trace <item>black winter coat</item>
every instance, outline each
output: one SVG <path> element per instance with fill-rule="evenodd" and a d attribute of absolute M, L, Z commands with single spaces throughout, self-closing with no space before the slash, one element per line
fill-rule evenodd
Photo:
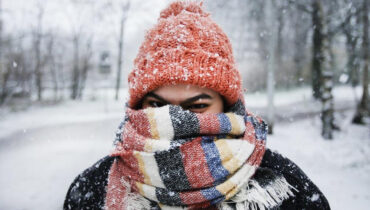
<path fill-rule="evenodd" d="M 303 210 L 330 209 L 327 199 L 325 197 L 315 184 L 310 180 L 298 166 L 288 159 L 275 152 L 267 149 L 265 153 L 260 167 L 262 167 L 270 169 L 276 173 L 283 175 L 290 185 L 296 188 L 299 192 L 295 192 L 295 197 L 291 197 L 283 202 L 277 209 L 292 209 Z M 75 209 L 104 209 L 104 203 L 106 192 L 105 188 L 108 182 L 108 174 L 111 166 L 114 160 L 114 157 L 106 156 L 92 166 L 76 177 L 69 189 L 64 204 L 64 210 Z"/>

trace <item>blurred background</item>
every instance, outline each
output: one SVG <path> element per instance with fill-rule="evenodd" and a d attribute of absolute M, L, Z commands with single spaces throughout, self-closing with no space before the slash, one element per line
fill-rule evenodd
<path fill-rule="evenodd" d="M 157 21 L 160 11 L 169 4 L 172 0 L 0 0 L 0 186 L 0 209 L 61 209 L 69 185 L 78 174 L 102 157 L 109 154 L 118 124 L 122 119 L 127 96 L 127 75 L 131 71 L 134 59 L 147 30 Z M 203 0 L 204 6 L 229 37 L 232 43 L 235 59 L 243 78 L 247 108 L 266 119 L 269 125 L 268 147 L 278 151 L 298 164 L 319 187 L 327 197 L 333 209 L 367 209 L 370 204 L 370 176 L 370 148 L 369 57 L 369 25 L 370 3 L 366 0 L 333 0 L 329 1 L 311 0 Z"/>

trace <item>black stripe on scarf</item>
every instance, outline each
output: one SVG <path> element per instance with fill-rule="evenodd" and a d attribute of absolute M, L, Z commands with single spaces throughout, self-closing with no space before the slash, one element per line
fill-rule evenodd
<path fill-rule="evenodd" d="M 182 159 L 182 155 L 179 147 L 165 151 L 155 152 L 155 158 L 158 165 L 160 175 L 163 182 L 167 189 L 177 191 L 181 191 L 187 189 L 191 189 L 191 186 L 186 175 Z M 180 164 L 174 164 L 178 162 Z"/>
<path fill-rule="evenodd" d="M 156 195 L 160 203 L 162 203 L 171 206 L 181 206 L 185 204 L 183 203 L 182 202 L 180 196 L 178 192 L 169 191 L 166 189 L 160 188 L 156 188 Z"/>
<path fill-rule="evenodd" d="M 263 121 L 260 122 L 258 119 L 252 116 L 245 116 L 245 121 L 250 122 L 251 122 L 255 130 L 255 136 L 258 141 L 265 140 L 266 140 L 266 136 L 268 128 L 267 124 Z"/>
<path fill-rule="evenodd" d="M 185 137 L 192 136 L 195 134 L 199 134 L 200 130 L 199 122 L 197 117 L 195 113 L 189 111 L 185 111 L 179 106 L 170 106 L 170 107 L 169 111 L 174 130 L 174 140 Z"/>
<path fill-rule="evenodd" d="M 225 112 L 232 112 L 239 115 L 245 116 L 246 114 L 245 108 L 241 100 L 239 98 L 238 100 L 235 104 L 228 108 Z"/>

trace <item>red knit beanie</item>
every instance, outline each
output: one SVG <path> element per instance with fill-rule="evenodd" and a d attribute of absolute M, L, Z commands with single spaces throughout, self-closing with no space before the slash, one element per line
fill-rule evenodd
<path fill-rule="evenodd" d="M 230 105 L 235 103 L 241 94 L 241 77 L 235 65 L 230 42 L 226 35 L 218 25 L 210 18 L 209 14 L 203 11 L 201 3 L 177 1 L 171 4 L 161 12 L 158 22 L 151 30 L 149 30 L 134 62 L 134 68 L 128 77 L 130 97 L 128 103 L 131 108 L 135 107 L 144 95 L 160 87 L 173 84 L 189 84 L 209 88 L 221 94 Z"/>

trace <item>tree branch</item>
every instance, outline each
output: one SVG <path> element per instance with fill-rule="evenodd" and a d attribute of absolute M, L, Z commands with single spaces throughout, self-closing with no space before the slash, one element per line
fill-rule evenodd
<path fill-rule="evenodd" d="M 341 21 L 338 25 L 333 27 L 326 35 L 327 37 L 331 37 L 335 35 L 337 33 L 342 29 L 345 28 L 346 25 L 349 24 L 351 18 L 355 15 L 357 15 L 356 12 L 351 12 L 350 13 L 351 9 L 347 14 L 343 21 Z M 358 8 L 357 12 L 362 13 L 363 9 L 364 8 Z"/>
<path fill-rule="evenodd" d="M 288 0 L 288 3 L 295 5 L 297 8 L 298 9 L 302 11 L 306 12 L 310 14 L 313 12 L 310 7 L 306 6 L 308 5 L 301 4 L 297 2 L 294 0 Z"/>

